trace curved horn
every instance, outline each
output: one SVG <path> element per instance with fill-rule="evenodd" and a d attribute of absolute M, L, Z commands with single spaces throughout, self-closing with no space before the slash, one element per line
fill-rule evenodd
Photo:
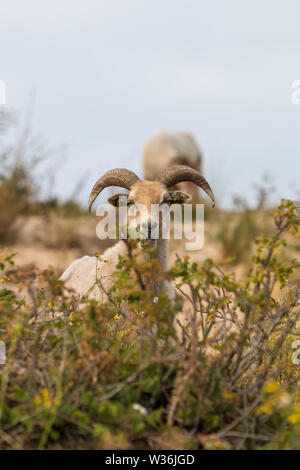
<path fill-rule="evenodd" d="M 164 184 L 167 188 L 176 184 L 182 182 L 190 181 L 202 188 L 211 199 L 213 202 L 213 208 L 215 205 L 215 198 L 212 190 L 210 186 L 204 177 L 197 171 L 188 166 L 184 165 L 176 165 L 168 168 L 161 173 L 156 179 L 158 181 Z"/>
<path fill-rule="evenodd" d="M 88 208 L 89 206 L 89 213 L 91 210 L 92 204 L 102 190 L 107 187 L 112 186 L 117 186 L 122 187 L 126 189 L 130 189 L 132 185 L 140 181 L 139 177 L 133 172 L 129 170 L 120 168 L 116 168 L 111 170 L 106 173 L 100 178 L 97 181 L 92 189 L 89 199 Z"/>

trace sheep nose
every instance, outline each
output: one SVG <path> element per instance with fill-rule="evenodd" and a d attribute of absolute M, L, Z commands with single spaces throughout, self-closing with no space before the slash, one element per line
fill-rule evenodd
<path fill-rule="evenodd" d="M 153 231 L 158 228 L 158 224 L 157 222 L 153 222 L 149 221 L 147 222 L 143 222 L 142 225 L 142 229 L 148 232 L 148 235 L 150 235 L 152 231 Z"/>

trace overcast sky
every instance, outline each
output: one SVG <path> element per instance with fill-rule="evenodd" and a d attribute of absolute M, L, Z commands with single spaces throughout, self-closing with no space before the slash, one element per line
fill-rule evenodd
<path fill-rule="evenodd" d="M 233 194 L 238 193 L 250 198 L 253 193 L 252 185 L 266 172 L 274 177 L 281 196 L 292 198 L 300 198 L 300 105 L 291 104 L 292 82 L 300 78 L 300 2 L 284 0 L 209 0 L 35 0 L 0 0 L 0 79 L 5 81 L 7 105 L 25 115 L 30 95 L 34 91 L 35 96 L 32 130 L 42 134 L 50 147 L 68 144 L 67 158 L 59 171 L 56 191 L 60 197 L 68 197 L 83 174 L 89 171 L 84 187 L 77 199 L 85 205 L 91 186 L 102 173 L 114 167 L 124 166 L 141 174 L 141 154 L 146 139 L 159 129 L 188 130 L 194 134 L 203 151 L 205 174 L 223 205 L 228 206 Z"/>

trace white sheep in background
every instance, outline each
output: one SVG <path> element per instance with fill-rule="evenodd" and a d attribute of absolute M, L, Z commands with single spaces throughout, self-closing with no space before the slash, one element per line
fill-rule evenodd
<path fill-rule="evenodd" d="M 125 188 L 130 192 L 126 195 L 116 194 L 109 198 L 108 202 L 114 206 L 118 206 L 120 196 L 127 196 L 127 206 L 134 204 L 141 204 L 147 209 L 143 219 L 138 221 L 142 228 L 148 231 L 149 237 L 159 223 L 159 219 L 154 219 L 151 210 L 151 205 L 165 203 L 169 205 L 176 203 L 185 203 L 190 200 L 189 194 L 179 191 L 170 191 L 169 188 L 183 181 L 191 182 L 200 187 L 207 193 L 214 203 L 214 195 L 209 185 L 199 172 L 185 165 L 177 165 L 167 169 L 157 176 L 156 181 L 141 181 L 134 172 L 124 169 L 112 169 L 105 174 L 94 184 L 89 200 L 89 210 L 100 192 L 106 187 L 117 186 Z M 60 279 L 64 281 L 66 287 L 73 290 L 80 298 L 87 298 L 106 301 L 106 293 L 113 283 L 113 274 L 119 261 L 119 257 L 128 254 L 128 245 L 125 240 L 121 240 L 112 247 L 106 250 L 100 258 L 85 256 L 73 262 L 62 275 Z M 169 260 L 168 239 L 159 238 L 151 241 L 155 247 L 155 254 L 163 271 L 167 271 L 169 267 Z M 147 284 L 148 280 L 143 280 L 145 287 L 157 294 L 164 288 L 171 299 L 174 295 L 173 283 L 166 281 L 152 285 Z M 143 256 L 139 243 L 137 250 L 132 254 L 136 257 Z M 132 218 L 130 224 L 134 224 L 136 219 Z"/>
<path fill-rule="evenodd" d="M 175 165 L 186 165 L 201 173 L 202 163 L 202 156 L 200 151 L 194 138 L 191 134 L 183 132 L 169 132 L 161 131 L 153 136 L 147 143 L 144 149 L 143 163 L 144 169 L 144 177 L 146 180 L 153 181 L 166 169 Z M 177 189 L 189 192 L 193 199 L 197 199 L 198 193 L 197 187 L 189 182 L 183 182 L 177 186 Z"/>

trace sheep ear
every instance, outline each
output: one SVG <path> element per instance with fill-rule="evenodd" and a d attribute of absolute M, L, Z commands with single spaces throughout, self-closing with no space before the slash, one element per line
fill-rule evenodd
<path fill-rule="evenodd" d="M 171 204 L 176 204 L 174 203 L 181 204 L 182 204 L 190 202 L 192 198 L 188 193 L 180 191 L 169 191 L 170 200 Z"/>
<path fill-rule="evenodd" d="M 119 207 L 121 205 L 126 205 L 127 203 L 127 194 L 121 193 L 120 194 L 116 194 L 112 196 L 108 199 L 108 203 L 109 203 L 115 207 Z"/>

